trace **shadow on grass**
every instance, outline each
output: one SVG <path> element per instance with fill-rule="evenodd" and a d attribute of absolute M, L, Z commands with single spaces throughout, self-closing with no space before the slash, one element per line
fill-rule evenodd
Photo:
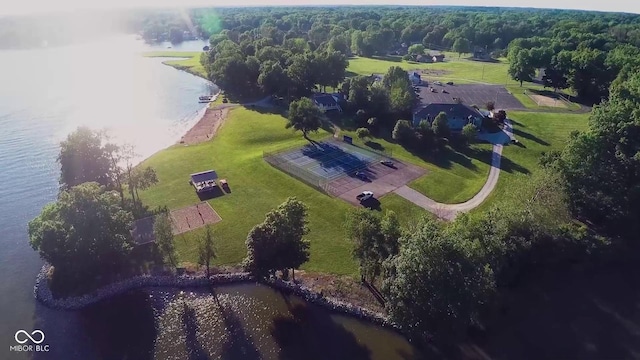
<path fill-rule="evenodd" d="M 514 128 L 513 130 L 513 134 L 520 137 L 533 141 L 541 145 L 545 146 L 549 146 L 551 144 L 544 140 L 539 138 L 536 136 L 518 129 Z"/>
<path fill-rule="evenodd" d="M 381 204 L 379 200 L 373 197 L 361 202 L 361 205 L 371 210 L 381 211 Z"/>
<path fill-rule="evenodd" d="M 530 170 L 520 165 L 515 163 L 508 158 L 507 158 L 503 156 L 501 159 L 501 170 L 510 173 L 519 173 L 527 175 L 531 173 Z"/>
<path fill-rule="evenodd" d="M 292 316 L 280 316 L 275 318 L 272 325 L 271 334 L 280 348 L 280 359 L 354 359 L 371 359 L 371 354 L 368 348 L 360 344 L 354 335 L 332 319 L 329 312 L 316 309 L 306 305 L 292 305 L 288 302 L 289 310 Z"/>
<path fill-rule="evenodd" d="M 385 149 L 386 148 L 382 145 L 380 143 L 369 140 L 364 143 L 367 147 L 369 147 L 374 150 L 379 151 L 384 151 Z"/>
<path fill-rule="evenodd" d="M 225 192 L 218 186 L 215 187 L 215 188 L 209 191 L 202 193 L 197 193 L 197 195 L 200 201 L 204 201 L 216 198 L 225 195 Z"/>
<path fill-rule="evenodd" d="M 356 73 L 351 71 L 346 71 L 345 73 L 345 77 L 354 77 L 360 75 Z"/>

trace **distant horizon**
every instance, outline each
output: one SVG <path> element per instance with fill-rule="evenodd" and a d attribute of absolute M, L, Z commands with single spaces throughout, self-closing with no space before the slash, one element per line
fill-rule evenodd
<path fill-rule="evenodd" d="M 23 0 L 18 3 L 11 4 L 0 9 L 0 16 L 5 17 L 31 15 L 40 15 L 66 13 L 80 11 L 113 10 L 117 11 L 136 10 L 208 8 L 240 8 L 263 7 L 329 7 L 350 6 L 365 7 L 369 6 L 402 7 L 462 7 L 485 8 L 497 8 L 527 10 L 560 10 L 593 11 L 615 13 L 640 14 L 640 3 L 626 3 L 615 0 L 606 3 L 602 2 L 592 3 L 573 1 L 564 1 L 560 8 L 557 1 L 545 0 L 539 0 L 534 7 L 528 2 L 521 0 L 488 0 L 484 1 L 474 0 L 450 0 L 445 3 L 440 0 L 433 1 L 427 0 L 405 0 L 401 3 L 389 3 L 389 0 L 326 0 L 322 2 L 315 0 L 299 0 L 293 4 L 285 0 L 245 0 L 242 5 L 221 5 L 218 1 L 196 0 L 189 0 L 182 2 L 175 0 L 112 0 L 108 2 L 88 3 L 78 0 Z"/>

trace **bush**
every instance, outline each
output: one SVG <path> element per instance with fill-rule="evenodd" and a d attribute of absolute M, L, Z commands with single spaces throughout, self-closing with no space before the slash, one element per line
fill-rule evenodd
<path fill-rule="evenodd" d="M 362 140 L 366 138 L 371 137 L 371 133 L 370 133 L 369 129 L 365 128 L 358 128 L 356 131 L 356 136 L 360 139 Z"/>
<path fill-rule="evenodd" d="M 392 138 L 400 144 L 405 145 L 410 145 L 412 141 L 415 137 L 415 134 L 413 128 L 408 120 L 398 120 L 393 130 L 392 134 Z"/>
<path fill-rule="evenodd" d="M 475 141 L 478 132 L 476 128 L 473 124 L 467 124 L 463 127 L 462 132 L 462 136 L 463 140 L 467 143 L 471 143 Z"/>

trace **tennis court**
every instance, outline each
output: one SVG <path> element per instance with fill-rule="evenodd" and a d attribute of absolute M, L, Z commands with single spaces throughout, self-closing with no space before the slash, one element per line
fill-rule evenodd
<path fill-rule="evenodd" d="M 379 160 L 381 156 L 349 144 L 336 142 L 321 142 L 319 143 L 311 143 L 299 148 L 279 155 L 284 159 L 318 176 L 327 180 L 331 180 L 356 171 L 364 170 L 369 164 Z"/>
<path fill-rule="evenodd" d="M 303 146 L 271 152 L 264 154 L 264 159 L 269 163 L 295 177 L 327 192 L 327 185 L 334 180 L 346 177 L 355 177 L 355 172 L 361 172 L 368 176 L 373 176 L 369 168 L 371 164 L 378 162 L 382 159 L 388 159 L 390 154 L 375 151 L 335 139 L 330 139 L 320 142 L 311 142 Z"/>

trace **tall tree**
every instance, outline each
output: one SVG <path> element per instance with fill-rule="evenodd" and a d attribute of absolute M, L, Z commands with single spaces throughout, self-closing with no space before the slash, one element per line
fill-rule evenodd
<path fill-rule="evenodd" d="M 451 133 L 448 120 L 446 113 L 440 112 L 436 117 L 433 122 L 432 126 L 434 133 L 437 137 L 444 138 L 449 138 Z"/>
<path fill-rule="evenodd" d="M 425 51 L 425 49 L 424 45 L 420 44 L 415 44 L 408 47 L 408 54 L 413 55 L 424 55 Z"/>
<path fill-rule="evenodd" d="M 133 217 L 129 211 L 123 209 L 115 192 L 107 191 L 94 181 L 75 186 L 61 192 L 56 202 L 46 205 L 38 216 L 29 223 L 28 231 L 32 248 L 38 251 L 41 257 L 55 268 L 54 277 L 63 282 L 69 287 L 85 288 L 95 281 L 96 277 L 110 278 L 118 273 L 129 260 L 128 255 L 132 247 L 130 228 Z"/>
<path fill-rule="evenodd" d="M 517 48 L 517 47 L 509 50 L 509 56 L 508 54 L 509 64 L 509 75 L 515 80 L 520 82 L 520 86 L 522 86 L 524 81 L 532 81 L 535 74 L 535 68 L 532 62 L 527 49 Z"/>
<path fill-rule="evenodd" d="M 165 261 L 175 267 L 177 266 L 177 256 L 174 241 L 173 231 L 170 217 L 167 211 L 155 216 L 153 228 L 156 246 Z"/>
<path fill-rule="evenodd" d="M 459 37 L 454 42 L 452 48 L 453 51 L 458 53 L 460 58 L 462 53 L 469 53 L 470 51 L 470 44 L 469 40 L 465 38 Z"/>
<path fill-rule="evenodd" d="M 414 104 L 415 99 L 415 95 L 412 89 L 408 87 L 406 81 L 402 80 L 398 80 L 392 84 L 389 94 L 390 94 L 390 102 L 391 108 L 394 112 L 405 116 L 410 114 Z"/>
<path fill-rule="evenodd" d="M 287 129 L 292 128 L 297 131 L 302 131 L 304 139 L 308 139 L 308 133 L 316 131 L 320 128 L 322 124 L 323 114 L 313 102 L 308 98 L 303 98 L 299 100 L 294 101 L 290 104 L 288 116 L 288 122 L 286 126 Z"/>
<path fill-rule="evenodd" d="M 387 299 L 387 309 L 391 318 L 416 340 L 423 341 L 430 335 L 441 341 L 448 340 L 462 335 L 468 326 L 477 322 L 482 308 L 485 304 L 489 303 L 495 290 L 492 271 L 483 261 L 482 251 L 477 243 L 460 241 L 445 234 L 436 222 L 427 218 L 416 229 L 402 238 L 399 254 L 385 262 L 385 277 L 382 290 Z"/>
<path fill-rule="evenodd" d="M 73 132 L 69 134 L 65 140 L 60 143 L 60 152 L 57 159 L 58 163 L 61 165 L 60 184 L 63 189 L 67 189 L 85 182 L 96 182 L 102 185 L 106 186 L 110 185 L 113 177 L 113 170 L 111 154 L 105 146 L 104 141 L 104 133 L 92 130 L 86 127 L 79 127 Z"/>
<path fill-rule="evenodd" d="M 244 267 L 255 275 L 261 277 L 274 274 L 276 270 L 280 270 L 285 274 L 289 269 L 294 270 L 300 266 L 309 259 L 309 241 L 303 238 L 308 232 L 307 207 L 301 202 L 294 198 L 290 198 L 277 208 L 267 214 L 264 222 L 255 226 L 250 232 L 246 241 L 247 249 L 247 256 L 243 262 Z"/>
<path fill-rule="evenodd" d="M 210 277 L 210 273 L 211 263 L 217 256 L 215 249 L 211 226 L 207 225 L 205 228 L 205 231 L 199 242 L 198 247 L 198 263 L 206 267 L 206 275 L 208 279 Z"/>

